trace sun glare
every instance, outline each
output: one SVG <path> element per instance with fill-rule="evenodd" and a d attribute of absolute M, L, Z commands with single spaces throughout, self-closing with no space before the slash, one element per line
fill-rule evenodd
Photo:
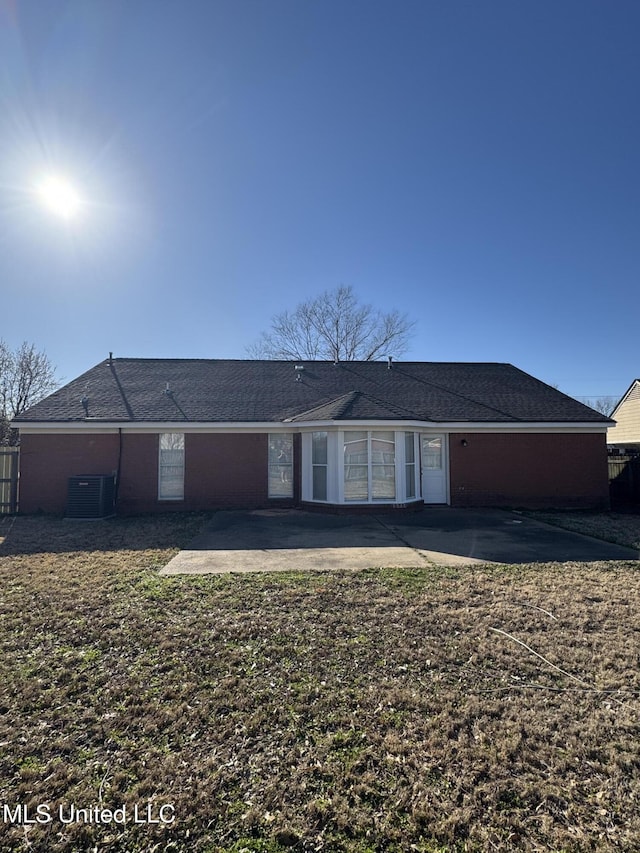
<path fill-rule="evenodd" d="M 38 193 L 41 201 L 50 212 L 63 219 L 70 220 L 77 216 L 82 206 L 82 201 L 77 191 L 66 179 L 56 176 L 51 176 L 42 181 L 38 187 Z"/>

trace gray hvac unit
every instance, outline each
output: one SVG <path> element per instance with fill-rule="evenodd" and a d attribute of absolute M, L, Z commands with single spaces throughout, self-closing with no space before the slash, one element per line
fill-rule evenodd
<path fill-rule="evenodd" d="M 82 519 L 93 519 L 102 518 L 113 515 L 115 511 L 115 479 L 113 475 L 92 475 L 88 476 L 76 476 L 69 478 L 68 483 L 67 518 Z"/>

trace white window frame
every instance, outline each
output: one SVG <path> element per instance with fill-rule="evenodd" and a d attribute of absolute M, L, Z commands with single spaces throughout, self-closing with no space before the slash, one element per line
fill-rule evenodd
<path fill-rule="evenodd" d="M 404 493 L 406 502 L 412 502 L 420 500 L 420 467 L 419 463 L 420 455 L 419 433 L 415 431 L 406 431 L 396 434 L 402 437 L 400 442 L 397 441 L 397 446 L 401 445 L 402 449 L 402 467 L 403 473 L 402 480 L 398 494 Z M 413 450 L 413 462 L 408 462 L 406 452 L 407 436 L 412 436 Z M 409 472 L 409 468 L 413 468 L 413 475 L 412 479 L 413 491 L 413 495 L 409 496 L 409 482 L 410 484 Z"/>
<path fill-rule="evenodd" d="M 185 433 L 168 432 L 159 434 L 158 443 L 158 501 L 184 501 L 185 450 Z M 177 453 L 180 452 L 180 456 L 172 462 L 163 461 L 163 453 Z M 164 438 L 170 438 L 173 443 L 181 443 L 181 447 L 162 448 Z M 181 488 L 170 494 L 165 493 L 170 482 L 179 483 Z M 168 469 L 180 469 L 177 477 L 167 478 Z"/>

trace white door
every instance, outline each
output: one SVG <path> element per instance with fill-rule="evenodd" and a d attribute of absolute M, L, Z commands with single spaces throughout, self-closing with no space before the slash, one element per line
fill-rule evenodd
<path fill-rule="evenodd" d="M 446 434 L 421 434 L 421 441 L 422 496 L 426 504 L 446 504 L 448 500 L 448 470 L 446 448 Z"/>

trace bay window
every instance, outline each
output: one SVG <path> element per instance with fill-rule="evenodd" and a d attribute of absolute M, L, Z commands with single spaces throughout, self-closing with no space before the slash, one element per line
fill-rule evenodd
<path fill-rule="evenodd" d="M 405 505 L 419 500 L 421 495 L 420 468 L 420 432 L 389 429 L 354 429 L 337 427 L 329 430 L 303 432 L 301 441 L 302 455 L 302 475 L 301 496 L 303 501 L 323 502 L 333 505 Z"/>

